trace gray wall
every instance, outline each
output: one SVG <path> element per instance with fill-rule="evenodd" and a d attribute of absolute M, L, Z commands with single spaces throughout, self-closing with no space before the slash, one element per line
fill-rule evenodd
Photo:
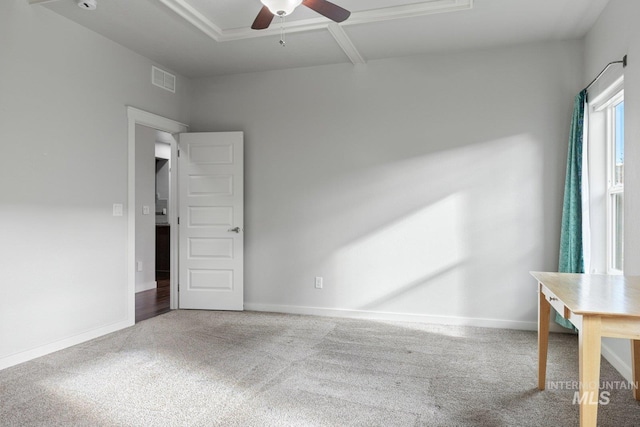
<path fill-rule="evenodd" d="M 178 95 L 153 87 L 150 82 L 150 61 L 41 7 L 32 7 L 24 0 L 2 0 L 0 4 L 0 127 L 2 134 L 0 162 L 0 255 L 3 277 L 0 287 L 0 368 L 130 324 L 128 309 L 132 298 L 127 289 L 127 218 L 112 216 L 112 204 L 121 203 L 127 213 L 127 104 L 184 122 L 189 120 L 188 80 L 178 77 Z"/>
<path fill-rule="evenodd" d="M 247 308 L 307 313 L 377 316 L 458 323 L 525 328 L 536 328 L 536 285 L 528 270 L 556 270 L 560 215 L 569 124 L 574 97 L 583 83 L 581 41 L 529 45 L 482 51 L 420 56 L 371 62 L 364 67 L 337 65 L 194 80 L 192 127 L 193 131 L 244 131 L 246 148 L 246 265 L 245 298 Z M 314 289 L 314 276 L 324 276 L 324 290 Z"/>
<path fill-rule="evenodd" d="M 607 63 L 621 59 L 624 54 L 628 54 L 629 64 L 624 71 L 625 83 L 625 233 L 624 237 L 625 275 L 640 275 L 640 223 L 637 219 L 640 206 L 640 29 L 636 21 L 640 13 L 640 2 L 625 0 L 611 0 L 590 32 L 585 39 L 585 66 L 586 78 L 584 82 L 597 75 Z M 609 361 L 631 381 L 630 347 L 629 340 L 613 339 L 603 339 L 603 352 Z"/>

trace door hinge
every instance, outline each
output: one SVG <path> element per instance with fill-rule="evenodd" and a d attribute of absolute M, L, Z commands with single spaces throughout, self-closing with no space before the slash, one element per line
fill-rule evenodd
<path fill-rule="evenodd" d="M 180 156 L 180 150 L 178 148 L 177 154 L 179 158 Z"/>
<path fill-rule="evenodd" d="M 180 225 L 180 217 L 177 217 L 177 224 Z"/>

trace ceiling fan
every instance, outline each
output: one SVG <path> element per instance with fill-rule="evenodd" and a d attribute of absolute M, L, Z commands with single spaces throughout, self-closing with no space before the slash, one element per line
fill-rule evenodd
<path fill-rule="evenodd" d="M 273 19 L 276 15 L 282 17 L 286 16 L 293 12 L 295 8 L 301 4 L 332 20 L 336 22 L 342 22 L 347 19 L 350 15 L 349 11 L 326 0 L 261 0 L 262 4 L 264 5 L 258 14 L 251 28 L 257 30 L 265 29 L 269 27 Z"/>

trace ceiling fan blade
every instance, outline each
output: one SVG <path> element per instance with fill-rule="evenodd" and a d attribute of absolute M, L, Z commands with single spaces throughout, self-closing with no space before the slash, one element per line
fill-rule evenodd
<path fill-rule="evenodd" d="M 351 13 L 347 10 L 330 2 L 326 0 L 305 0 L 301 3 L 320 14 L 336 22 L 343 22 L 349 17 Z"/>
<path fill-rule="evenodd" d="M 268 8 L 267 6 L 263 6 L 252 25 L 251 28 L 255 30 L 259 30 L 268 28 L 274 17 L 274 16 Z"/>

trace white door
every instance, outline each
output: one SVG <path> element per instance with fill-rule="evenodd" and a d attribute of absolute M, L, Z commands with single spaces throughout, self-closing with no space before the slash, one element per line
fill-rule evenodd
<path fill-rule="evenodd" d="M 179 309 L 231 310 L 243 310 L 243 132 L 225 132 L 221 133 L 180 133 L 178 163 L 179 225 Z"/>

